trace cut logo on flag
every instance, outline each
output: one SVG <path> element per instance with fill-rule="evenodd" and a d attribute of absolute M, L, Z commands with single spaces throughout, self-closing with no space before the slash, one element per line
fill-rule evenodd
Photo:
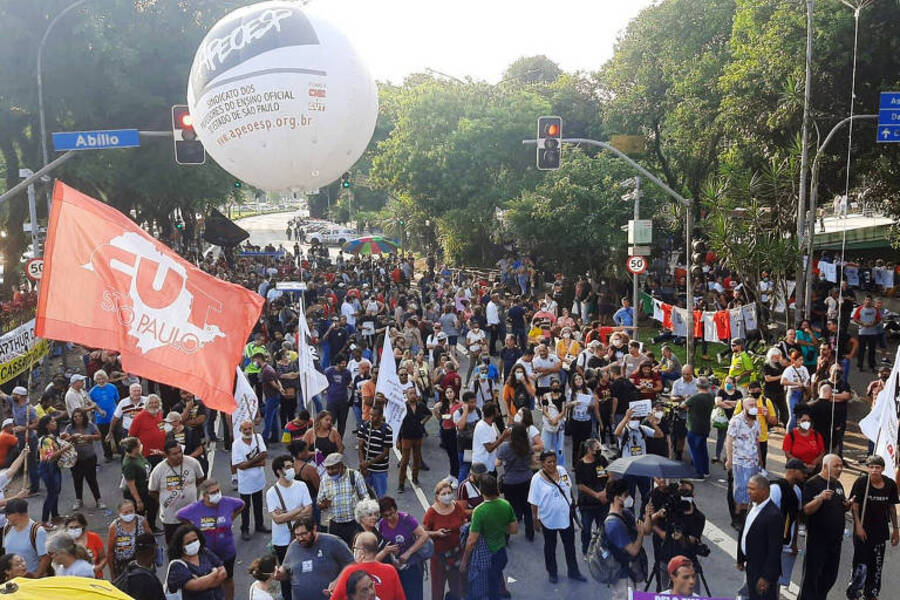
<path fill-rule="evenodd" d="M 119 351 L 124 370 L 157 382 L 171 385 L 199 396 L 207 407 L 229 413 L 235 410 L 234 369 L 240 360 L 245 341 L 258 319 L 265 300 L 254 292 L 208 275 L 175 253 L 117 210 L 57 181 L 49 220 L 43 278 L 39 294 L 35 331 L 41 337 Z"/>

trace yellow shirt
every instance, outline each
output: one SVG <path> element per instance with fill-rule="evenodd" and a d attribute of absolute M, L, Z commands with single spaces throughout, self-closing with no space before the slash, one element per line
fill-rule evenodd
<path fill-rule="evenodd" d="M 767 398 L 759 397 L 757 401 L 758 417 L 762 417 L 763 401 L 765 401 L 765 407 L 767 411 L 767 416 L 776 416 L 777 414 L 771 400 Z M 768 436 L 768 429 L 769 425 L 766 417 L 757 419 L 760 425 L 759 442 L 767 442 Z M 735 408 L 734 415 L 739 415 L 742 411 L 743 402 L 738 402 Z"/>

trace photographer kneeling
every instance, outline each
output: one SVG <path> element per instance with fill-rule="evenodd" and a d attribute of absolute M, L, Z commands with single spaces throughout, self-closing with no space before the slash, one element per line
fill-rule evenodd
<path fill-rule="evenodd" d="M 670 582 L 666 566 L 672 557 L 682 555 L 690 559 L 694 565 L 698 578 L 703 573 L 698 558 L 710 555 L 710 549 L 701 539 L 707 517 L 694 505 L 694 485 L 689 481 L 683 480 L 677 484 L 670 484 L 673 493 L 666 495 L 666 502 L 653 516 L 655 564 L 655 572 L 658 578 L 657 591 L 669 586 Z"/>

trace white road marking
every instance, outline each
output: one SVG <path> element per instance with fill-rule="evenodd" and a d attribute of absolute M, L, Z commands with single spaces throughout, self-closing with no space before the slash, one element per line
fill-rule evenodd
<path fill-rule="evenodd" d="M 407 468 L 407 478 L 412 487 L 414 492 L 420 503 L 424 511 L 427 511 L 430 505 L 423 491 L 419 485 L 412 482 L 412 471 L 410 465 Z M 395 447 L 393 447 L 394 453 L 398 461 L 400 461 L 402 456 L 399 450 Z"/>

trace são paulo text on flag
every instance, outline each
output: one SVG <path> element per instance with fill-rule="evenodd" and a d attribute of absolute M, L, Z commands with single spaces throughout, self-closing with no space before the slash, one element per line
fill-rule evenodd
<path fill-rule="evenodd" d="M 206 274 L 148 234 L 122 213 L 57 181 L 49 220 L 43 277 L 38 303 L 35 333 L 42 337 L 120 351 L 123 370 L 194 393 L 210 408 L 231 413 L 235 407 L 233 388 L 235 367 L 239 362 L 246 339 L 257 320 L 265 300 L 255 293 Z"/>

